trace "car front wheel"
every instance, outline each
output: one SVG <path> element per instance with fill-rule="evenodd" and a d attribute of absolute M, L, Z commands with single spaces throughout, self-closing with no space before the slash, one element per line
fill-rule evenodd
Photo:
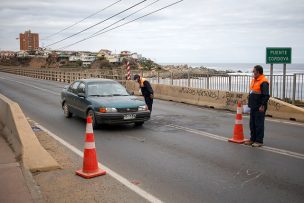
<path fill-rule="evenodd" d="M 72 115 L 72 114 L 69 110 L 69 108 L 67 104 L 66 105 L 66 101 L 63 106 L 64 115 L 66 118 L 70 118 Z"/>

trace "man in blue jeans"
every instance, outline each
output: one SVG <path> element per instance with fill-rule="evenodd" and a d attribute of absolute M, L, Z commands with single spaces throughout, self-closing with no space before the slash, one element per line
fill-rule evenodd
<path fill-rule="evenodd" d="M 262 66 L 258 65 L 256 65 L 253 69 L 253 73 L 254 77 L 252 80 L 250 87 L 250 92 L 248 101 L 248 105 L 250 108 L 250 133 L 251 135 L 250 140 L 244 142 L 245 145 L 250 145 L 254 147 L 260 147 L 263 145 L 264 131 L 265 115 L 267 108 L 267 104 L 270 96 L 269 95 L 269 83 L 267 79 L 264 75 Z"/>

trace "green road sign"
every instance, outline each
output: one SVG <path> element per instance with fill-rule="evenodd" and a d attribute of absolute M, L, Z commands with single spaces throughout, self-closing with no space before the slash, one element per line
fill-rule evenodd
<path fill-rule="evenodd" d="M 266 48 L 266 64 L 291 64 L 291 57 L 292 49 L 290 48 L 277 48 L 270 47 Z"/>

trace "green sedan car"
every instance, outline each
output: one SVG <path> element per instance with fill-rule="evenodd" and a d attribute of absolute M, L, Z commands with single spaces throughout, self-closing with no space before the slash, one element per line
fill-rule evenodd
<path fill-rule="evenodd" d="M 65 86 L 61 93 L 61 104 L 65 117 L 69 118 L 73 115 L 83 118 L 90 116 L 92 117 L 92 122 L 94 129 L 100 124 L 114 124 L 133 123 L 136 125 L 143 125 L 145 121 L 150 120 L 150 112 L 144 102 L 136 97 L 128 93 L 124 86 L 116 81 L 107 79 L 83 79 L 72 82 L 70 85 Z"/>

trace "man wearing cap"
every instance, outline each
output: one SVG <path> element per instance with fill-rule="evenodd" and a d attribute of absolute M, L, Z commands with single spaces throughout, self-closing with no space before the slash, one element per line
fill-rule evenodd
<path fill-rule="evenodd" d="M 265 115 L 267 108 L 267 104 L 270 96 L 269 95 L 269 83 L 267 79 L 264 75 L 262 66 L 258 65 L 256 65 L 253 69 L 253 74 L 254 78 L 252 80 L 250 87 L 250 92 L 248 101 L 248 105 L 250 108 L 250 129 L 251 135 L 250 140 L 247 141 L 243 144 L 247 145 L 250 145 L 254 147 L 260 147 L 263 145 L 264 131 Z"/>
<path fill-rule="evenodd" d="M 136 74 L 135 76 L 134 74 L 134 80 L 138 82 L 140 86 L 143 97 L 144 95 L 145 102 L 147 106 L 150 111 L 151 112 L 152 112 L 153 98 L 154 98 L 153 94 L 153 90 L 151 84 L 146 80 L 140 76 Z"/>

